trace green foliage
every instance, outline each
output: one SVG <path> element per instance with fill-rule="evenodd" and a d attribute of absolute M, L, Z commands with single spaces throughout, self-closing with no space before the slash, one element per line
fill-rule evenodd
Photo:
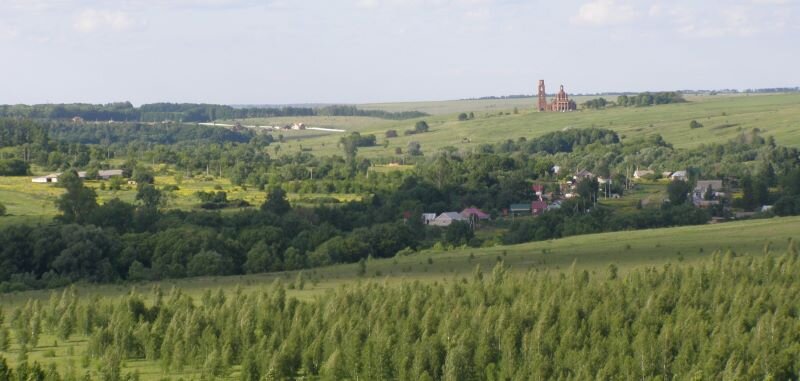
<path fill-rule="evenodd" d="M 702 124 L 693 119 L 690 123 L 690 128 L 693 129 L 705 127 Z"/>
<path fill-rule="evenodd" d="M 286 193 L 283 188 L 278 186 L 273 188 L 268 192 L 266 201 L 262 204 L 261 209 L 263 211 L 273 213 L 277 215 L 282 215 L 288 212 L 292 208 L 286 198 Z"/>
<path fill-rule="evenodd" d="M 447 243 L 454 246 L 466 245 L 475 236 L 471 225 L 466 222 L 455 221 L 445 229 L 444 240 Z"/>
<path fill-rule="evenodd" d="M 617 104 L 620 106 L 645 106 L 676 103 L 681 103 L 686 102 L 681 93 L 676 92 L 661 92 L 653 93 L 645 92 L 632 96 L 622 95 L 617 98 Z"/>
<path fill-rule="evenodd" d="M 62 213 L 61 219 L 68 223 L 72 222 L 81 223 L 85 222 L 97 206 L 95 190 L 84 186 L 76 171 L 72 170 L 66 172 L 59 177 L 59 185 L 65 188 L 66 192 L 56 201 L 56 205 Z"/>
<path fill-rule="evenodd" d="M 0 217 L 5 216 L 7 212 L 7 210 L 6 206 L 2 203 L 0 203 Z"/>
<path fill-rule="evenodd" d="M 590 379 L 597 377 L 612 379 L 798 379 L 796 361 L 800 331 L 796 330 L 796 316 L 789 310 L 764 306 L 789 306 L 795 304 L 798 287 L 796 276 L 800 269 L 797 252 L 739 257 L 729 254 L 715 254 L 698 263 L 636 269 L 619 276 L 614 265 L 606 273 L 597 275 L 571 268 L 560 274 L 539 271 L 512 275 L 500 262 L 487 277 L 481 274 L 462 281 L 438 283 L 410 282 L 398 287 L 374 282 L 364 282 L 327 291 L 323 297 L 301 301 L 287 297 L 281 285 L 251 292 L 236 291 L 227 295 L 207 293 L 200 302 L 176 290 L 165 298 L 155 293 L 153 305 L 144 305 L 141 295 L 74 302 L 75 309 L 82 315 L 90 305 L 96 306 L 90 354 L 99 361 L 99 375 L 104 379 L 123 378 L 121 362 L 142 358 L 141 348 L 162 348 L 148 353 L 147 361 L 161 361 L 165 373 L 199 368 L 205 378 L 225 378 L 230 367 L 236 367 L 241 380 L 316 378 L 325 380 L 356 379 L 481 380 L 518 379 Z M 38 315 L 46 321 L 55 313 L 32 302 L 18 309 L 12 326 Z M 36 364 L 21 363 L 12 374 L 45 374 Z M 13 372 L 0 357 L 0 378 Z"/>
<path fill-rule="evenodd" d="M 679 205 L 687 203 L 689 200 L 689 194 L 691 190 L 691 187 L 688 182 L 681 180 L 673 180 L 668 184 L 667 191 L 669 196 L 669 200 L 672 205 Z"/>
<path fill-rule="evenodd" d="M 608 102 L 605 98 L 599 97 L 601 98 L 597 98 L 589 100 L 581 104 L 582 108 L 593 109 L 602 109 L 606 107 L 608 103 Z"/>
<path fill-rule="evenodd" d="M 0 160 L 0 176 L 24 176 L 29 174 L 30 170 L 30 165 L 26 162 L 22 160 L 18 159 L 7 159 L 3 160 Z"/>

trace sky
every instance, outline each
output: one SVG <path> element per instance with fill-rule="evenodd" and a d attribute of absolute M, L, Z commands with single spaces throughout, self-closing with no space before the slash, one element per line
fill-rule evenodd
<path fill-rule="evenodd" d="M 535 93 L 538 79 L 544 79 L 551 93 L 561 84 L 571 93 L 800 86 L 800 0 L 525 0 L 87 0 L 0 0 L 0 104 L 130 101 L 136 105 L 155 102 L 193 102 L 235 104 L 357 103 L 456 99 L 485 96 Z"/>

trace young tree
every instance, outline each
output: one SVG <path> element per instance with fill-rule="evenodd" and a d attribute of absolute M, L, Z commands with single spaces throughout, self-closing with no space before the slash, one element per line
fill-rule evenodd
<path fill-rule="evenodd" d="M 268 194 L 266 201 L 262 204 L 261 209 L 262 211 L 269 212 L 279 215 L 282 215 L 286 213 L 291 210 L 291 206 L 286 198 L 286 192 L 279 186 L 278 186 L 271 189 Z"/>
<path fill-rule="evenodd" d="M 67 223 L 84 223 L 98 205 L 96 201 L 96 194 L 93 189 L 85 187 L 82 180 L 74 170 L 70 170 L 59 176 L 59 184 L 66 189 L 66 192 L 57 199 L 56 205 L 62 213 L 60 218 Z"/>
<path fill-rule="evenodd" d="M 412 156 L 418 156 L 422 155 L 421 146 L 419 142 L 415 141 L 412 141 L 408 143 L 407 149 L 407 153 Z"/>
<path fill-rule="evenodd" d="M 680 205 L 685 203 L 689 200 L 688 195 L 691 190 L 688 182 L 680 180 L 673 180 L 667 187 L 668 196 L 671 204 L 674 205 Z"/>
<path fill-rule="evenodd" d="M 414 132 L 419 133 L 424 133 L 429 131 L 429 126 L 426 121 L 420 121 L 415 124 Z"/>

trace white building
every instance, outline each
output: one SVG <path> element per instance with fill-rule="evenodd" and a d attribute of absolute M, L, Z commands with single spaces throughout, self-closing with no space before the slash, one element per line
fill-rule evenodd
<path fill-rule="evenodd" d="M 34 177 L 32 180 L 33 183 L 57 183 L 58 181 L 58 176 L 60 176 L 60 173 L 55 173 L 44 176 L 38 177 Z"/>

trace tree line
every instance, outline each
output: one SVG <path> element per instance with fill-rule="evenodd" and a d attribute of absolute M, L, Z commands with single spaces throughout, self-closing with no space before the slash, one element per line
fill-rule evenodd
<path fill-rule="evenodd" d="M 346 105 L 333 105 L 314 108 L 310 107 L 235 107 L 226 105 L 181 103 L 163 103 L 145 104 L 137 108 L 129 102 L 119 102 L 106 104 L 50 104 L 28 105 L 0 105 L 0 117 L 28 119 L 61 120 L 70 120 L 77 117 L 87 122 L 101 121 L 154 122 L 172 121 L 177 122 L 208 122 L 221 119 L 236 119 L 299 116 L 360 116 L 399 120 L 416 118 L 428 115 L 417 111 L 392 112 L 381 110 L 366 110 Z"/>

